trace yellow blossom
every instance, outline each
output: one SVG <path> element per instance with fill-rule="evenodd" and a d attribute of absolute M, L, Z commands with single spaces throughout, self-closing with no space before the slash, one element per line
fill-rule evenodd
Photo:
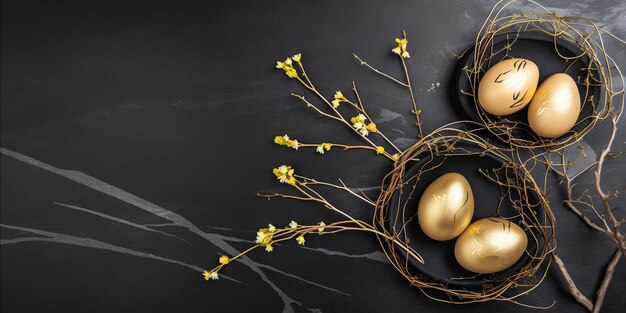
<path fill-rule="evenodd" d="M 379 154 L 383 154 L 385 150 L 384 151 L 384 147 L 380 146 L 377 146 L 376 149 L 376 153 Z"/>
<path fill-rule="evenodd" d="M 346 102 L 347 100 L 341 91 L 336 91 L 334 95 L 334 100 L 331 101 L 332 105 L 335 109 L 339 106 L 340 102 Z"/>
<path fill-rule="evenodd" d="M 204 279 L 208 281 L 209 279 L 214 280 L 218 280 L 219 278 L 217 271 L 213 271 L 209 272 L 208 271 L 204 271 L 203 273 Z"/>
<path fill-rule="evenodd" d="M 317 152 L 321 154 L 324 154 L 325 152 L 330 150 L 332 146 L 332 144 L 328 143 L 321 143 L 316 149 Z"/>
<path fill-rule="evenodd" d="M 256 239 L 255 242 L 263 246 L 264 246 L 270 243 L 273 236 L 273 232 L 269 232 L 268 228 L 261 228 L 257 233 Z"/>
<path fill-rule="evenodd" d="M 289 227 L 292 228 L 297 228 L 298 224 L 294 221 L 293 220 L 289 223 Z"/>
<path fill-rule="evenodd" d="M 257 232 L 257 234 L 255 242 L 260 244 L 260 242 L 261 244 L 266 236 L 264 232 L 260 230 L 260 231 Z"/>
<path fill-rule="evenodd" d="M 294 170 L 290 167 L 292 166 L 281 165 L 280 167 L 272 169 L 274 174 L 281 183 L 286 183 L 295 186 L 296 182 L 296 180 L 294 176 Z"/>
<path fill-rule="evenodd" d="M 407 46 L 408 42 L 406 38 L 406 36 L 403 32 L 403 37 L 402 39 L 396 38 L 395 40 L 398 46 L 394 48 L 393 47 L 392 52 L 399 55 L 400 56 L 404 59 L 409 58 L 410 56 L 409 52 L 407 50 Z"/>
<path fill-rule="evenodd" d="M 287 58 L 284 62 L 278 61 L 277 62 L 276 68 L 282 69 L 284 70 L 286 75 L 290 78 L 294 78 L 298 76 L 298 74 L 294 67 L 293 68 L 293 63 L 291 58 Z M 299 54 L 294 56 L 294 57 L 298 56 L 298 61 L 300 58 Z"/>
<path fill-rule="evenodd" d="M 359 123 L 364 123 L 366 121 L 366 117 L 362 114 L 358 114 L 357 116 L 351 118 L 351 122 L 354 124 Z"/>
<path fill-rule="evenodd" d="M 321 234 L 325 229 L 326 224 L 322 221 L 317 224 L 320 226 L 322 226 L 318 228 L 318 232 Z"/>
<path fill-rule="evenodd" d="M 301 53 L 297 53 L 299 54 L 295 54 L 294 57 L 293 55 L 291 59 L 294 61 L 299 63 L 301 59 Z"/>
<path fill-rule="evenodd" d="M 290 78 L 294 78 L 298 76 L 297 71 L 295 69 L 291 68 L 291 69 L 286 70 L 286 75 Z"/>
<path fill-rule="evenodd" d="M 298 150 L 298 149 L 300 145 L 298 141 L 294 139 L 293 140 L 286 134 L 282 136 L 275 136 L 274 143 L 278 144 L 279 145 L 290 147 L 296 150 Z"/>
<path fill-rule="evenodd" d="M 270 252 L 274 251 L 273 250 L 273 247 L 269 244 L 265 246 L 265 251 Z"/>
<path fill-rule="evenodd" d="M 300 235 L 300 236 L 296 238 L 297 243 L 300 245 L 304 245 L 305 241 L 305 239 L 303 235 Z"/>
<path fill-rule="evenodd" d="M 290 139 L 288 135 L 285 134 L 284 136 L 275 136 L 274 143 L 278 144 L 279 145 L 287 145 L 287 143 Z"/>
<path fill-rule="evenodd" d="M 271 234 L 272 233 L 276 231 L 276 227 L 274 225 L 270 224 L 268 226 L 268 230 Z"/>
<path fill-rule="evenodd" d="M 317 147 L 316 148 L 316 152 L 321 153 L 319 154 L 324 154 L 325 150 L 324 152 L 323 145 L 321 144 Z"/>
<path fill-rule="evenodd" d="M 219 258 L 219 262 L 220 264 L 224 264 L 224 265 L 229 263 L 230 262 L 230 258 L 228 256 L 224 255 Z"/>
<path fill-rule="evenodd" d="M 399 156 L 396 152 L 396 154 L 392 155 L 392 159 L 393 161 L 397 161 L 399 160 Z"/>
<path fill-rule="evenodd" d="M 287 145 L 292 148 L 296 150 L 298 150 L 299 144 L 299 142 L 298 141 L 294 139 L 294 140 L 289 141 Z"/>
<path fill-rule="evenodd" d="M 377 128 L 375 123 L 371 123 L 366 126 L 367 130 L 374 133 L 377 132 Z"/>
<path fill-rule="evenodd" d="M 365 125 L 366 118 L 363 114 L 359 114 L 356 116 L 351 118 L 351 122 L 352 122 L 354 128 L 362 134 L 363 136 L 367 136 L 369 133 L 368 127 Z"/>

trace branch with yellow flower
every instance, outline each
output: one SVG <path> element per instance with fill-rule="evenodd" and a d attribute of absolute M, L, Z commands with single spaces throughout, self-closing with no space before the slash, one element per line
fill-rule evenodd
<path fill-rule="evenodd" d="M 364 66 L 378 74 L 404 87 L 408 88 L 413 106 L 411 113 L 416 116 L 416 124 L 418 128 L 419 137 L 423 137 L 422 124 L 420 118 L 421 110 L 418 110 L 407 66 L 406 59 L 410 58 L 410 55 L 407 49 L 408 40 L 406 38 L 406 33 L 403 29 L 402 34 L 402 38 L 396 38 L 394 42 L 398 45 L 391 50 L 394 54 L 397 54 L 402 64 L 405 77 L 406 83 L 399 80 L 385 73 L 370 65 L 356 54 L 353 52 L 353 56 Z"/>
<path fill-rule="evenodd" d="M 332 234 L 345 231 L 363 231 L 368 232 L 395 244 L 402 249 L 411 257 L 422 263 L 424 262 L 422 256 L 396 236 L 382 232 L 371 224 L 355 218 L 332 204 L 312 186 L 326 186 L 344 190 L 375 208 L 375 203 L 364 194 L 358 194 L 349 188 L 340 180 L 340 185 L 320 181 L 307 177 L 295 174 L 295 170 L 290 166 L 282 165 L 273 169 L 273 173 L 280 182 L 293 186 L 302 195 L 279 194 L 281 193 L 258 194 L 268 199 L 277 197 L 282 198 L 318 202 L 328 209 L 337 213 L 346 219 L 327 224 L 322 222 L 312 225 L 299 225 L 296 221 L 291 221 L 288 226 L 279 229 L 272 224 L 258 230 L 254 245 L 234 256 L 223 255 L 218 259 L 219 265 L 203 272 L 204 280 L 218 280 L 220 270 L 226 265 L 261 246 L 266 252 L 273 252 L 275 244 L 286 241 L 295 240 L 298 245 L 304 245 L 306 241 L 304 236 L 313 233 L 321 235 Z"/>
<path fill-rule="evenodd" d="M 335 143 L 323 142 L 318 144 L 316 143 L 302 143 L 295 139 L 291 139 L 287 134 L 280 136 L 276 136 L 274 139 L 274 143 L 278 145 L 284 146 L 298 150 L 299 148 L 303 148 L 310 147 L 315 148 L 316 152 L 322 155 L 331 150 L 332 147 L 340 148 L 344 151 L 354 149 L 362 149 L 374 151 L 377 155 L 382 155 L 393 161 L 397 161 L 400 155 L 396 154 L 392 155 L 387 152 L 383 146 L 375 146 L 377 147 L 354 145 L 350 145 Z"/>
<path fill-rule="evenodd" d="M 373 142 L 368 136 L 373 133 L 379 136 L 397 152 L 401 154 L 401 150 L 379 130 L 377 126 L 364 108 L 362 100 L 359 94 L 355 83 L 352 81 L 352 89 L 356 97 L 356 101 L 352 101 L 340 91 L 335 92 L 332 100 L 327 99 L 314 85 L 306 73 L 302 60 L 301 54 L 297 54 L 283 61 L 278 61 L 276 67 L 283 70 L 288 77 L 296 79 L 306 88 L 312 92 L 325 103 L 330 110 L 330 113 L 324 111 L 320 108 L 312 103 L 303 96 L 292 92 L 292 96 L 298 98 L 311 108 L 321 115 L 344 124 L 351 129 L 370 145 L 367 149 L 379 151 L 381 146 Z M 356 111 L 357 115 L 350 118 L 345 117 L 339 110 L 339 106 L 344 103 Z M 365 146 L 350 146 L 351 149 L 358 148 L 362 148 Z M 297 149 L 297 144 L 290 147 Z M 296 68 L 295 64 L 299 68 L 299 72 Z"/>

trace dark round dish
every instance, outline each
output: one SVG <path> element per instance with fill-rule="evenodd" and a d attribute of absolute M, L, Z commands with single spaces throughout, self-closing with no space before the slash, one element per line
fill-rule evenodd
<path fill-rule="evenodd" d="M 553 38 L 541 33 L 528 31 L 518 34 L 515 43 L 511 45 L 508 55 L 511 57 L 528 59 L 534 62 L 539 68 L 539 85 L 547 78 L 556 73 L 565 73 L 571 76 L 576 82 L 585 80 L 587 73 L 589 58 L 584 56 L 575 61 L 567 61 L 560 57 L 555 48 L 555 44 L 562 56 L 571 57 L 581 55 L 582 52 L 580 48 L 564 40 L 558 40 L 554 42 Z M 471 85 L 464 69 L 473 67 L 474 55 L 474 47 L 466 51 L 460 60 L 455 73 L 456 80 L 455 85 L 458 102 L 457 107 L 459 113 L 465 117 L 482 124 L 479 114 L 484 114 L 484 118 L 493 121 L 504 119 L 528 123 L 527 112 L 527 107 L 513 114 L 505 116 L 494 116 L 477 107 L 472 97 L 462 93 L 462 90 L 471 93 Z M 559 141 L 572 135 L 572 131 L 579 132 L 591 123 L 590 117 L 593 113 L 591 102 L 598 104 L 602 94 L 600 86 L 590 86 L 588 91 L 584 84 L 577 83 L 581 100 L 581 111 L 576 124 L 571 131 L 560 137 L 551 140 Z M 511 134 L 514 137 L 527 140 L 538 140 L 532 137 L 533 131 L 526 125 L 518 125 L 519 129 Z M 515 34 L 502 34 L 493 39 L 494 51 L 498 51 L 514 38 Z M 504 57 L 505 52 L 501 52 L 493 57 L 491 67 Z M 489 68 L 483 68 L 480 78 Z M 593 71 L 594 77 L 599 77 L 598 71 Z"/>
<path fill-rule="evenodd" d="M 389 206 L 389 217 L 395 217 L 398 212 L 398 204 L 403 205 L 408 198 L 408 203 L 404 212 L 404 218 L 407 222 L 406 227 L 402 228 L 402 219 L 389 218 L 388 225 L 390 230 L 396 229 L 400 238 L 408 238 L 409 245 L 419 253 L 425 260 L 424 265 L 410 257 L 408 262 L 421 273 L 439 282 L 456 287 L 479 287 L 486 283 L 493 281 L 499 281 L 519 270 L 525 264 L 530 261 L 530 256 L 543 245 L 543 241 L 536 242 L 529 236 L 527 251 L 513 266 L 503 271 L 486 275 L 478 275 L 462 268 L 456 260 L 454 253 L 456 238 L 448 241 L 435 241 L 424 234 L 419 225 L 417 218 L 417 210 L 420 197 L 429 184 L 442 175 L 451 172 L 457 172 L 465 176 L 471 186 L 474 195 L 475 207 L 472 222 L 482 218 L 496 216 L 499 201 L 500 189 L 496 184 L 487 180 L 478 170 L 483 169 L 488 170 L 501 167 L 503 161 L 491 154 L 484 155 L 450 156 L 444 162 L 442 157 L 434 156 L 434 164 L 443 163 L 437 168 L 422 174 L 421 178 L 417 185 L 412 197 L 407 197 L 415 182 L 405 183 L 401 194 L 397 190 L 391 198 Z M 406 171 L 403 180 L 405 182 L 416 174 L 432 157 L 428 154 L 410 166 Z M 510 201 L 503 201 L 500 207 L 499 216 L 506 218 L 518 215 Z M 529 190 L 529 199 L 534 203 L 540 203 L 536 194 Z M 537 206 L 536 213 L 539 218 L 543 216 L 543 206 Z M 402 256 L 406 257 L 406 253 L 401 249 L 396 249 Z M 509 219 L 513 222 L 518 222 L 520 217 Z M 539 223 L 545 223 L 540 219 Z"/>

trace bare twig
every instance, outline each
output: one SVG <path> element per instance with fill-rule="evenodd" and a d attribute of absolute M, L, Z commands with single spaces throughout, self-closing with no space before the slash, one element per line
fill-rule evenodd
<path fill-rule="evenodd" d="M 592 311 L 594 306 L 592 302 L 578 289 L 575 283 L 571 277 L 564 263 L 559 256 L 555 253 L 553 254 L 554 262 L 565 280 L 572 295 L 576 300 L 578 302 L 585 307 L 588 311 Z"/>

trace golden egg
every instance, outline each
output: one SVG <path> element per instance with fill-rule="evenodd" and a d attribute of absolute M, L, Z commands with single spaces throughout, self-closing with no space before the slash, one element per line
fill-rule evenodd
<path fill-rule="evenodd" d="M 558 73 L 547 78 L 538 88 L 529 106 L 528 115 L 529 124 L 532 130 L 541 137 L 550 138 L 555 138 L 565 134 L 574 126 L 579 116 L 581 107 L 580 96 L 577 86 L 573 79 L 568 74 Z"/>
<path fill-rule="evenodd" d="M 459 264 L 466 269 L 472 272 L 483 274 L 498 272 L 510 267 L 519 260 L 526 250 L 528 240 L 525 232 L 517 225 L 504 219 L 492 217 L 493 218 L 484 218 L 474 222 L 460 235 L 455 244 L 455 256 Z"/>
<path fill-rule="evenodd" d="M 458 173 L 452 172 L 443 175 L 434 180 L 426 189 L 420 199 L 418 207 L 418 217 L 419 225 L 426 235 L 435 240 L 443 241 L 452 239 L 456 237 L 464 231 L 471 221 L 474 211 L 474 199 L 471 187 L 469 183 L 465 177 Z"/>
<path fill-rule="evenodd" d="M 480 82 L 478 88 L 478 99 L 479 103 L 484 110 L 491 114 L 499 116 L 512 114 L 524 108 L 531 100 L 537 88 L 539 76 L 539 70 L 535 63 L 529 60 L 517 58 L 502 61 L 494 65 L 485 73 Z"/>

